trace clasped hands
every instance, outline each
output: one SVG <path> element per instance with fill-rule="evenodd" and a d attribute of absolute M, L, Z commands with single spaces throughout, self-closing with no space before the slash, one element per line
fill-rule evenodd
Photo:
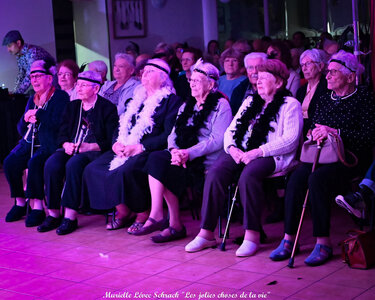
<path fill-rule="evenodd" d="M 28 122 L 34 124 L 37 122 L 36 114 L 38 110 L 39 109 L 31 109 L 29 110 L 25 113 L 24 118 L 25 122 Z"/>
<path fill-rule="evenodd" d="M 229 151 L 229 153 L 233 159 L 236 163 L 237 164 L 243 163 L 246 165 L 252 161 L 253 160 L 262 156 L 263 155 L 263 151 L 259 148 L 258 148 L 245 152 L 238 148 L 234 146 L 230 146 Z"/>
<path fill-rule="evenodd" d="M 83 142 L 79 145 L 79 143 L 64 142 L 63 147 L 65 151 L 65 153 L 69 155 L 73 155 L 75 153 L 81 153 L 91 151 L 97 150 L 95 149 L 94 148 L 94 144 L 90 143 Z M 78 148 L 79 147 L 79 150 Z"/>
<path fill-rule="evenodd" d="M 181 166 L 185 168 L 186 168 L 186 163 L 189 159 L 189 154 L 188 150 L 184 149 L 172 149 L 170 152 L 172 157 L 171 158 L 171 165 Z"/>
<path fill-rule="evenodd" d="M 126 145 L 126 146 L 119 142 L 115 142 L 117 143 L 113 144 L 112 149 L 115 154 L 122 158 L 126 157 L 130 157 L 134 156 L 143 152 L 143 149 L 142 144 Z"/>
<path fill-rule="evenodd" d="M 329 136 L 327 135 L 331 133 L 334 134 L 338 134 L 338 130 L 327 126 L 325 125 L 315 124 L 315 127 L 310 133 L 312 135 L 313 141 L 316 141 L 320 143 Z M 309 135 L 309 133 L 307 134 Z"/>

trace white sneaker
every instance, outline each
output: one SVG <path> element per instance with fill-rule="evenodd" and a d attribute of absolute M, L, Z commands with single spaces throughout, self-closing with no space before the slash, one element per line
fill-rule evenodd
<path fill-rule="evenodd" d="M 214 247 L 218 244 L 217 243 L 216 239 L 212 240 L 208 240 L 202 237 L 198 236 L 196 236 L 190 243 L 185 246 L 185 251 L 188 252 L 196 252 L 207 248 Z"/>
<path fill-rule="evenodd" d="M 236 252 L 236 256 L 241 257 L 251 256 L 255 254 L 259 248 L 259 245 L 253 242 L 248 240 L 244 240 L 242 244 L 237 250 Z"/>

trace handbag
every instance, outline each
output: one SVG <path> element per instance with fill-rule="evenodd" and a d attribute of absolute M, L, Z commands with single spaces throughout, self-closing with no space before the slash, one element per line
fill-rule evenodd
<path fill-rule="evenodd" d="M 321 164 L 326 164 L 338 162 L 342 162 L 345 166 L 350 167 L 356 166 L 358 162 L 358 158 L 350 151 L 345 151 L 353 157 L 353 163 L 348 163 L 345 159 L 345 153 L 344 146 L 342 140 L 340 136 L 335 134 L 329 133 L 328 136 L 321 145 L 321 150 L 318 163 Z M 315 156 L 317 149 L 317 143 L 312 140 L 312 136 L 310 134 L 307 140 L 303 143 L 301 151 L 300 160 L 301 162 L 310 163 L 314 163 Z"/>
<path fill-rule="evenodd" d="M 351 230 L 347 232 L 351 237 L 345 240 L 341 243 L 342 253 L 342 257 L 343 261 L 349 265 L 349 267 L 359 269 L 367 269 L 375 264 L 375 231 L 364 232 L 357 230 Z"/>

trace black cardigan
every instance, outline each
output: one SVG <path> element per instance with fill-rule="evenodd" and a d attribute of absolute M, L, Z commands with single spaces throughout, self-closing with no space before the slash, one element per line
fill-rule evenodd
<path fill-rule="evenodd" d="M 116 106 L 108 100 L 98 95 L 98 98 L 92 112 L 91 117 L 93 124 L 90 124 L 94 134 L 96 141 L 103 153 L 111 149 L 113 134 L 118 124 L 118 115 Z M 74 138 L 75 138 L 79 121 L 80 111 L 82 100 L 74 100 L 68 104 L 64 112 L 58 138 L 59 147 L 61 146 L 66 142 L 73 142 Z"/>

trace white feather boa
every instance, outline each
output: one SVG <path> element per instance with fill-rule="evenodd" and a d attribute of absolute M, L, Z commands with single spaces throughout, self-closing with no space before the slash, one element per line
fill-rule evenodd
<path fill-rule="evenodd" d="M 153 116 L 157 107 L 160 105 L 162 100 L 174 92 L 173 88 L 164 87 L 156 92 L 151 96 L 147 98 L 147 94 L 145 89 L 141 84 L 135 89 L 133 98 L 128 105 L 126 111 L 120 116 L 119 127 L 119 133 L 116 141 L 124 145 L 132 145 L 139 144 L 144 135 L 152 132 L 154 124 Z M 129 157 L 120 157 L 116 154 L 110 164 L 109 170 L 113 170 L 124 164 Z M 132 119 L 135 114 L 136 120 L 136 124 L 132 127 Z M 138 113 L 139 109 L 142 104 L 144 105 L 143 109 Z"/>

